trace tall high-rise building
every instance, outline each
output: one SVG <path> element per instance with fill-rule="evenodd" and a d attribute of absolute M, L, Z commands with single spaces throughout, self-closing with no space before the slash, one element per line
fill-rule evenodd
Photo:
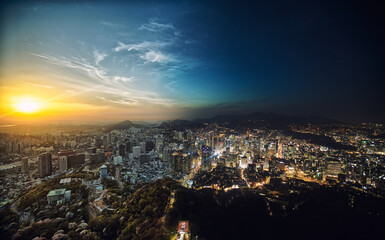
<path fill-rule="evenodd" d="M 123 144 L 120 144 L 119 147 L 119 155 L 123 157 L 125 156 L 126 148 L 127 147 Z"/>
<path fill-rule="evenodd" d="M 91 164 L 93 164 L 105 162 L 106 157 L 105 156 L 104 152 L 98 152 L 94 154 L 91 154 L 90 156 L 90 160 Z"/>
<path fill-rule="evenodd" d="M 28 163 L 29 159 L 26 157 L 25 156 L 22 160 L 22 166 L 21 164 L 22 173 L 24 174 L 28 174 L 29 172 L 29 161 Z"/>
<path fill-rule="evenodd" d="M 76 154 L 76 151 L 72 150 L 68 150 L 66 151 L 62 151 L 58 153 L 59 159 L 59 171 L 62 172 L 77 165 L 80 165 L 85 163 L 85 154 Z"/>
<path fill-rule="evenodd" d="M 247 158 L 248 157 L 239 155 L 237 156 L 239 167 L 243 168 L 247 168 Z"/>
<path fill-rule="evenodd" d="M 337 159 L 329 158 L 328 157 L 325 161 L 324 177 L 338 178 L 338 173 L 339 175 L 342 171 L 343 163 Z"/>
<path fill-rule="evenodd" d="M 179 153 L 178 152 L 173 152 L 171 155 L 170 159 L 169 157 L 170 162 L 169 160 L 169 165 L 170 169 L 173 174 L 177 172 L 178 170 L 177 166 L 179 155 Z"/>
<path fill-rule="evenodd" d="M 69 151 L 64 151 L 58 152 L 59 164 L 59 171 L 61 172 L 65 171 L 69 168 L 68 165 L 68 156 L 74 155 L 77 153 L 73 150 L 67 150 Z"/>
<path fill-rule="evenodd" d="M 134 157 L 139 158 L 139 156 L 141 153 L 141 146 L 137 146 L 133 147 L 133 153 Z"/>
<path fill-rule="evenodd" d="M 81 165 L 85 163 L 85 154 L 75 154 L 77 155 L 70 156 L 68 159 L 68 168 L 72 168 L 72 167 Z"/>
<path fill-rule="evenodd" d="M 211 165 L 212 161 L 211 162 L 212 152 L 212 148 L 205 145 L 203 145 L 201 151 L 202 151 L 201 156 L 202 171 L 203 170 L 209 170 L 211 169 Z"/>
<path fill-rule="evenodd" d="M 182 169 L 181 169 L 184 174 L 188 174 L 190 173 L 191 165 L 191 161 L 192 159 L 190 154 L 184 153 L 182 156 Z"/>
<path fill-rule="evenodd" d="M 52 174 L 52 157 L 51 153 L 46 152 L 39 155 L 38 164 L 38 172 L 40 177 L 44 177 Z"/>
<path fill-rule="evenodd" d="M 166 146 L 163 150 L 163 161 L 165 162 L 169 162 L 170 155 L 171 153 L 171 149 L 170 149 L 167 147 Z"/>
<path fill-rule="evenodd" d="M 140 142 L 141 152 L 144 153 L 146 152 L 146 142 Z"/>
<path fill-rule="evenodd" d="M 147 153 L 143 153 L 139 155 L 139 160 L 141 164 L 145 163 L 150 161 L 150 155 Z"/>
<path fill-rule="evenodd" d="M 108 172 L 108 167 L 106 165 L 102 165 L 100 169 L 100 178 L 104 179 L 107 178 Z"/>
<path fill-rule="evenodd" d="M 128 153 L 132 152 L 132 151 L 133 146 L 130 141 L 126 141 L 125 146 L 126 147 L 125 151 L 127 154 L 128 156 Z"/>
<path fill-rule="evenodd" d="M 152 151 L 155 147 L 155 141 L 146 141 L 146 151 L 148 152 Z"/>

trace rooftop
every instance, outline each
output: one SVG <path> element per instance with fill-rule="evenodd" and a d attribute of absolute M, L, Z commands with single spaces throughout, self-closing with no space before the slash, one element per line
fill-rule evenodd
<path fill-rule="evenodd" d="M 47 197 L 53 196 L 62 195 L 65 193 L 66 189 L 64 188 L 62 189 L 55 189 L 50 191 L 47 195 Z"/>
<path fill-rule="evenodd" d="M 60 184 L 66 184 L 71 182 L 71 178 L 64 178 L 60 180 Z"/>

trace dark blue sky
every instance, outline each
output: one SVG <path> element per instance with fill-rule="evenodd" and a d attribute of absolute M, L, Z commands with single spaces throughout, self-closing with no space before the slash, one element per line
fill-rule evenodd
<path fill-rule="evenodd" d="M 210 41 L 206 41 L 207 45 L 205 57 L 208 61 L 217 63 L 219 75 L 223 82 L 223 88 L 229 90 L 239 96 L 243 100 L 252 102 L 243 104 L 253 109 L 280 112 L 291 114 L 317 114 L 342 119 L 379 119 L 384 117 L 384 101 L 382 95 L 384 88 L 384 55 L 385 32 L 384 5 L 368 4 L 363 1 L 267 1 L 256 4 L 233 2 L 203 5 L 196 9 L 196 13 L 185 18 L 194 26 L 195 35 L 211 35 Z"/>
<path fill-rule="evenodd" d="M 60 101 L 73 104 L 78 103 L 91 108 L 104 107 L 100 112 L 110 111 L 111 120 L 133 118 L 137 120 L 209 117 L 217 114 L 236 113 L 249 113 L 254 111 L 273 112 L 294 115 L 317 115 L 344 120 L 385 120 L 385 104 L 383 98 L 385 69 L 385 29 L 384 4 L 364 1 L 127 1 L 71 2 L 65 3 L 57 1 L 29 1 L 25 2 L 10 2 L 2 5 L 1 64 L 1 82 L 3 95 L 23 86 L 29 86 L 30 95 L 40 86 L 55 90 L 59 94 L 68 93 Z"/>

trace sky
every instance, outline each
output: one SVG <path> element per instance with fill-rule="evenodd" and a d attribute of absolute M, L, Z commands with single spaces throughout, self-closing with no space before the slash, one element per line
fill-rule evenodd
<path fill-rule="evenodd" d="M 383 121 L 385 117 L 385 103 L 383 99 L 385 70 L 385 27 L 384 4 L 364 1 L 6 1 L 1 5 L 0 54 L 0 124 L 38 122 L 99 122 L 128 120 L 145 121 L 199 118 L 225 114 L 245 114 L 257 111 L 272 112 L 289 115 L 315 115 L 347 121 Z M 39 111 L 32 113 L 21 112 L 15 105 L 21 99 L 33 99 L 39 103 Z"/>

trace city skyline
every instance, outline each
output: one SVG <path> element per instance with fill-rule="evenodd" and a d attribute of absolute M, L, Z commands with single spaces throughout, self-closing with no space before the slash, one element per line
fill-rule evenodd
<path fill-rule="evenodd" d="M 284 239 L 374 239 L 385 234 L 385 103 L 382 98 L 385 87 L 385 2 L 317 0 L 305 1 L 150 0 L 93 0 L 68 1 L 54 0 L 4 0 L 0 6 L 0 238 L 16 240 L 78 239 L 83 240 L 127 240 Z"/>
<path fill-rule="evenodd" d="M 383 5 L 353 1 L 336 3 L 332 1 L 291 3 L 281 2 L 252 4 L 216 1 L 207 2 L 175 1 L 158 2 L 82 1 L 78 3 L 9 1 L 2 5 L 0 71 L 1 115 L 0 124 L 82 122 L 116 122 L 124 120 L 145 121 L 204 118 L 225 114 L 246 114 L 257 111 L 293 115 L 315 115 L 347 121 L 381 121 L 385 119 L 381 94 L 384 87 L 384 55 Z"/>

